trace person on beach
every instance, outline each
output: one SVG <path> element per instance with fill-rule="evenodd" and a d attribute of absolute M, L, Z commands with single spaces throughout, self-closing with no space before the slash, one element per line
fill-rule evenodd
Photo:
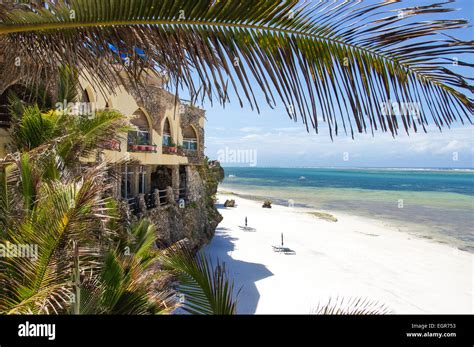
<path fill-rule="evenodd" d="M 245 218 L 245 227 L 247 227 L 247 215 Z"/>

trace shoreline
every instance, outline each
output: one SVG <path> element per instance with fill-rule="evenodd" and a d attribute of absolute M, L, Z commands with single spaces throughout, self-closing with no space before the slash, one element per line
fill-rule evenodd
<path fill-rule="evenodd" d="M 392 216 L 379 216 L 381 215 L 370 216 L 364 213 L 349 213 L 340 209 L 330 209 L 313 206 L 308 203 L 303 203 L 299 202 L 294 205 L 295 209 L 300 209 L 304 212 L 310 212 L 314 211 L 326 213 L 337 216 L 342 215 L 349 216 L 353 218 L 360 218 L 363 220 L 369 220 L 373 223 L 377 223 L 382 226 L 392 229 L 398 232 L 403 232 L 408 234 L 415 238 L 430 240 L 437 243 L 448 245 L 462 251 L 474 254 L 474 245 L 458 238 L 454 238 L 441 232 L 434 232 L 426 225 L 410 221 L 406 221 L 395 218 Z M 257 194 L 253 194 L 248 191 L 235 189 L 228 190 L 219 186 L 218 193 L 226 195 L 234 195 L 241 198 L 253 201 L 262 201 L 266 199 L 272 200 L 273 204 L 279 206 L 288 207 L 288 201 L 282 198 L 268 197 Z"/>
<path fill-rule="evenodd" d="M 212 258 L 225 262 L 231 279 L 235 281 L 235 290 L 241 288 L 238 313 L 264 313 L 273 314 L 284 313 L 307 314 L 330 299 L 362 297 L 374 300 L 390 308 L 392 313 L 401 314 L 422 313 L 473 313 L 472 291 L 473 255 L 449 245 L 402 232 L 382 221 L 338 212 L 319 210 L 312 208 L 275 205 L 270 210 L 261 207 L 263 201 L 255 201 L 220 190 L 217 195 L 218 201 L 217 206 L 224 219 L 217 228 L 215 238 L 203 249 Z M 284 235 L 285 245 L 295 251 L 294 256 L 273 252 L 271 246 L 279 244 L 282 231 Z M 337 218 L 337 222 L 328 221 L 309 214 L 314 211 L 329 213 Z M 238 206 L 234 208 L 223 208 L 225 199 L 235 199 Z M 242 231 L 245 216 L 255 232 Z"/>

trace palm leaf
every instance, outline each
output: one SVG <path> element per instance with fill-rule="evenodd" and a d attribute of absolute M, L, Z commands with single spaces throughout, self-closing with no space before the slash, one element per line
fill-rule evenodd
<path fill-rule="evenodd" d="M 29 213 L 25 214 L 22 219 L 9 222 L 9 230 L 3 235 L 1 243 L 9 242 L 16 245 L 24 245 L 37 246 L 37 259 L 25 257 L 11 257 L 0 260 L 0 312 L 9 313 L 60 313 L 70 306 L 71 287 L 70 282 L 73 267 L 68 264 L 71 258 L 68 248 L 69 240 L 73 239 L 85 245 L 90 245 L 82 255 L 82 269 L 97 268 L 97 260 L 100 256 L 100 250 L 96 247 L 98 235 L 94 232 L 103 217 L 101 191 L 103 187 L 100 172 L 86 172 L 81 180 L 65 182 L 43 182 L 39 180 L 33 184 L 34 161 L 24 153 L 22 157 L 21 181 L 24 182 L 22 192 L 29 204 Z"/>
<path fill-rule="evenodd" d="M 12 212 L 12 198 L 9 190 L 9 181 L 11 181 L 11 172 L 10 174 L 11 169 L 10 165 L 4 163 L 0 163 L 0 231 L 4 231 L 8 225 L 8 221 L 11 216 Z M 4 235 L 0 235 L 0 237 Z"/>
<path fill-rule="evenodd" d="M 207 257 L 202 253 L 195 255 L 183 244 L 178 243 L 168 249 L 162 260 L 164 267 L 176 273 L 179 280 L 179 291 L 183 309 L 192 314 L 214 314 L 223 315 L 236 313 L 237 305 L 236 298 L 240 291 L 240 289 L 234 297 L 234 288 L 227 276 L 224 264 L 217 263 L 215 267 Z"/>
<path fill-rule="evenodd" d="M 320 304 L 311 312 L 312 314 L 327 315 L 380 315 L 392 313 L 392 310 L 382 303 L 367 298 L 357 297 L 336 297 L 335 299 L 331 298 L 325 304 Z"/>
<path fill-rule="evenodd" d="M 345 1 L 327 2 L 264 0 L 212 1 L 119 0 L 105 3 L 92 0 L 44 1 L 48 5 L 0 4 L 0 51 L 4 55 L 1 71 L 6 83 L 20 75 L 29 81 L 54 73 L 58 64 L 77 67 L 90 80 L 103 90 L 121 84 L 134 86 L 150 67 L 169 75 L 170 86 L 186 88 L 194 100 L 205 97 L 212 102 L 216 96 L 221 105 L 229 101 L 230 91 L 234 91 L 240 104 L 245 100 L 258 111 L 257 92 L 273 107 L 280 100 L 293 120 L 301 119 L 307 128 L 319 129 L 321 122 L 325 122 L 331 137 L 343 130 L 348 133 L 382 130 L 396 135 L 401 127 L 408 131 L 426 130 L 430 116 L 437 127 L 450 126 L 455 120 L 471 122 L 473 88 L 468 77 L 459 72 L 447 57 L 459 57 L 458 65 L 470 70 L 473 66 L 461 60 L 464 55 L 473 53 L 473 43 L 456 39 L 447 34 L 450 30 L 468 27 L 466 20 L 433 19 L 425 17 L 454 11 L 446 5 L 454 0 L 438 1 L 426 6 L 403 7 L 402 1 L 383 1 L 373 4 Z M 383 105 L 416 105 L 420 112 L 396 111 Z M 17 57 L 23 62 L 20 69 L 14 63 Z M 123 73 L 129 75 L 128 83 L 122 79 Z"/>

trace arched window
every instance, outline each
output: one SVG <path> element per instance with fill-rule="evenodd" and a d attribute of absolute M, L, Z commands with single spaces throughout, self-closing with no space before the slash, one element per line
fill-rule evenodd
<path fill-rule="evenodd" d="M 81 101 L 84 102 L 90 103 L 91 101 L 88 91 L 85 88 L 82 93 L 82 96 Z"/>
<path fill-rule="evenodd" d="M 166 118 L 164 123 L 163 130 L 163 143 L 162 141 L 163 146 L 170 146 L 172 145 L 171 128 L 168 118 Z"/>
<path fill-rule="evenodd" d="M 133 147 L 132 149 L 137 149 L 133 146 L 144 145 L 151 145 L 151 135 L 148 120 L 146 116 L 143 111 L 137 110 L 133 115 L 130 122 L 136 130 L 130 131 L 128 133 L 128 145 Z"/>
<path fill-rule="evenodd" d="M 90 86 L 89 86 L 84 89 L 83 89 L 81 97 L 81 102 L 86 103 L 91 103 L 95 102 L 94 92 Z"/>
<path fill-rule="evenodd" d="M 183 145 L 184 149 L 194 151 L 196 151 L 198 147 L 197 138 L 196 132 L 195 132 L 194 128 L 190 125 L 188 125 L 183 131 Z"/>

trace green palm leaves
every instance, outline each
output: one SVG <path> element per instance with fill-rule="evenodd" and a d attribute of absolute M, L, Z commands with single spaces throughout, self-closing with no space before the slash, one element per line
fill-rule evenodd
<path fill-rule="evenodd" d="M 181 295 L 182 307 L 185 311 L 194 314 L 214 314 L 227 315 L 236 314 L 237 304 L 236 298 L 239 292 L 235 293 L 233 285 L 229 282 L 224 265 L 217 262 L 215 268 L 207 257 L 202 253 L 195 255 L 182 244 L 177 244 L 170 248 L 162 260 L 165 267 L 174 272 L 177 276 L 180 283 L 178 289 Z"/>
<path fill-rule="evenodd" d="M 341 131 L 348 133 L 382 130 L 397 134 L 400 128 L 416 130 L 425 128 L 431 118 L 437 127 L 448 126 L 457 120 L 471 122 L 473 88 L 465 74 L 473 65 L 463 62 L 464 55 L 473 53 L 473 43 L 452 38 L 448 31 L 467 27 L 465 20 L 433 19 L 437 14 L 452 12 L 446 1 L 424 6 L 406 7 L 399 1 L 382 1 L 369 4 L 347 1 L 264 1 L 158 0 L 136 1 L 128 0 L 106 1 L 77 0 L 48 2 L 48 7 L 37 5 L 3 5 L 0 17 L 0 51 L 4 54 L 3 76 L 46 76 L 51 66 L 61 63 L 83 69 L 94 79 L 110 87 L 122 82 L 118 71 L 124 71 L 135 80 L 149 67 L 169 75 L 170 84 L 186 88 L 194 99 L 206 98 L 224 103 L 228 102 L 230 91 L 234 91 L 241 105 L 245 100 L 258 110 L 257 98 L 261 95 L 269 105 L 283 104 L 292 120 L 301 119 L 307 127 L 318 130 L 324 121 L 331 137 Z M 17 57 L 24 63 L 14 66 Z"/>
<path fill-rule="evenodd" d="M 74 292 L 77 299 L 71 307 L 71 313 L 78 314 L 154 314 L 170 312 L 175 306 L 171 290 L 157 291 L 154 284 L 160 277 L 160 273 L 152 264 L 157 261 L 158 254 L 152 247 L 156 238 L 154 226 L 144 220 L 130 226 L 126 233 L 128 239 L 117 244 L 115 249 L 107 251 L 104 256 L 102 266 L 97 276 L 80 276 L 79 270 L 80 266 L 76 266 L 76 272 L 82 280 L 74 283 Z"/>
<path fill-rule="evenodd" d="M 43 181 L 31 157 L 23 153 L 19 162 L 12 165 L 20 166 L 18 176 L 9 182 L 20 182 L 22 188 L 18 195 L 24 199 L 24 210 L 21 204 L 15 204 L 15 213 L 8 211 L 5 219 L 0 227 L 2 231 L 1 244 L 23 245 L 31 248 L 34 254 L 18 257 L 1 257 L 0 262 L 0 313 L 60 313 L 69 305 L 71 292 L 69 283 L 71 278 L 71 268 L 68 264 L 72 261 L 71 245 L 72 239 L 80 243 L 87 252 L 83 256 L 83 269 L 92 269 L 100 256 L 100 250 L 97 246 L 99 238 L 100 222 L 104 217 L 102 197 L 100 193 L 103 188 L 104 173 L 96 170 L 86 172 L 82 180 L 68 179 L 52 181 Z M 13 191 L 12 187 L 2 187 L 2 191 Z"/>
<path fill-rule="evenodd" d="M 393 312 L 389 307 L 377 301 L 361 297 L 350 297 L 348 298 L 340 297 L 331 298 L 324 304 L 319 304 L 316 308 L 311 311 L 311 314 L 326 315 L 381 315 L 392 314 Z"/>

